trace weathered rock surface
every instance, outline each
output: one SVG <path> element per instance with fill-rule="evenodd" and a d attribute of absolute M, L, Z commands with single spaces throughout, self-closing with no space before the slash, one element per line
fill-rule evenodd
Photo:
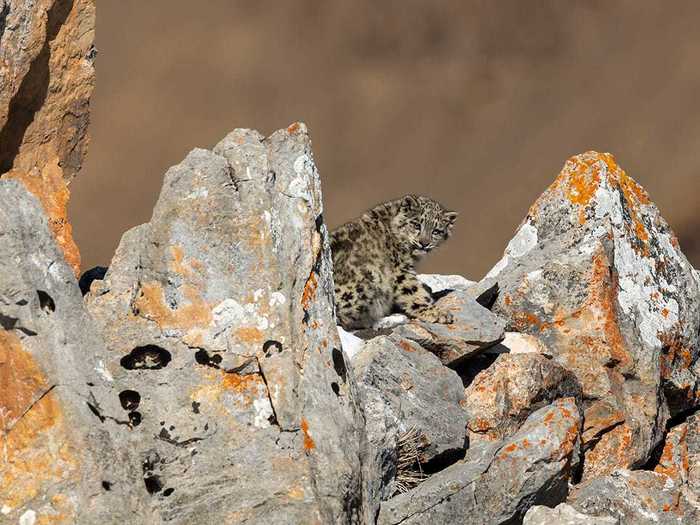
<path fill-rule="evenodd" d="M 73 273 L 56 244 L 38 200 L 18 181 L 0 179 L 0 337 L 0 523 L 91 523 L 152 523 L 154 518 L 146 502 L 148 497 L 138 461 L 123 444 L 129 439 L 128 421 L 105 370 L 105 347 L 86 311 Z"/>
<path fill-rule="evenodd" d="M 568 503 L 585 514 L 596 516 L 609 516 L 620 519 L 620 523 L 645 525 L 652 524 L 696 524 L 700 518 L 700 507 L 690 502 L 684 495 L 680 485 L 664 474 L 648 471 L 632 471 L 625 469 L 620 469 L 607 476 L 595 478 L 576 488 L 569 497 Z"/>
<path fill-rule="evenodd" d="M 466 290 L 478 283 L 469 280 L 460 275 L 421 274 L 418 274 L 417 277 L 421 283 L 427 286 L 433 294 L 455 290 L 466 291 Z"/>
<path fill-rule="evenodd" d="M 73 240 L 71 226 L 67 219 L 68 182 L 80 168 L 87 146 L 88 105 L 94 82 L 94 30 L 95 12 L 92 0 L 0 0 L 0 177 L 20 179 L 38 199 L 49 217 L 50 227 L 73 270 L 78 272 L 80 264 L 80 254 Z"/>
<path fill-rule="evenodd" d="M 523 521 L 523 525 L 620 525 L 620 520 L 609 516 L 601 517 L 589 516 L 581 513 L 566 503 L 562 503 L 553 508 L 538 505 L 531 508 L 526 514 Z"/>
<path fill-rule="evenodd" d="M 447 325 L 415 321 L 395 327 L 394 333 L 400 337 L 412 340 L 436 354 L 446 366 L 457 366 L 466 359 L 495 344 L 502 340 L 504 335 L 505 320 L 497 316 L 479 304 L 464 291 L 454 291 L 437 300 L 437 306 L 451 312 L 454 318 L 454 323 Z"/>
<path fill-rule="evenodd" d="M 463 462 L 457 463 L 434 475 L 412 490 L 382 503 L 378 521 L 380 525 L 389 524 L 457 523 L 467 520 L 475 525 L 517 522 L 533 504 L 557 504 L 566 497 L 569 479 L 578 461 L 581 418 L 573 398 L 558 399 L 552 404 L 533 413 L 515 435 L 501 443 L 486 443 L 471 449 Z"/>
<path fill-rule="evenodd" d="M 584 435 L 586 454 L 584 480 L 612 472 L 615 468 L 642 466 L 662 438 L 668 415 L 697 404 L 697 379 L 691 367 L 699 353 L 700 293 L 694 271 L 678 247 L 677 239 L 643 189 L 618 166 L 611 155 L 590 152 L 570 158 L 552 186 L 536 201 L 501 260 L 488 275 L 482 286 L 497 282 L 501 290 L 493 311 L 509 319 L 509 329 L 540 337 L 560 364 L 577 374 L 586 399 L 586 431 Z"/>
<path fill-rule="evenodd" d="M 360 519 L 362 508 L 360 485 L 360 413 L 356 405 L 354 380 L 341 351 L 333 313 L 330 256 L 322 214 L 320 183 L 305 125 L 295 124 L 266 138 L 251 130 L 235 130 L 212 150 L 193 150 L 181 164 L 168 170 L 151 222 L 126 233 L 104 280 L 93 283 L 88 299 L 89 309 L 103 333 L 109 350 L 104 366 L 116 392 L 126 399 L 119 414 L 138 420 L 127 446 L 143 461 L 145 478 L 151 480 L 152 503 L 164 520 L 185 523 L 244 522 L 269 523 L 334 523 Z"/>
<path fill-rule="evenodd" d="M 499 441 L 514 434 L 531 413 L 559 398 L 573 397 L 580 403 L 581 399 L 581 387 L 573 374 L 554 362 L 538 354 L 532 353 L 512 354 L 506 353 L 499 356 L 489 368 L 479 373 L 465 391 L 465 406 L 469 415 L 468 433 L 471 446 L 482 440 Z"/>
<path fill-rule="evenodd" d="M 420 441 L 416 459 L 423 464 L 440 457 L 464 455 L 465 441 L 466 412 L 461 406 L 464 400 L 464 393 L 461 380 L 454 371 L 442 365 L 435 356 L 415 343 L 404 340 L 395 340 L 385 337 L 377 337 L 367 342 L 362 350 L 357 354 L 352 363 L 364 409 L 368 451 L 363 462 L 363 482 L 369 485 L 370 495 L 366 500 L 378 506 L 379 499 L 386 499 L 395 492 L 397 443 L 400 436 L 414 430 Z"/>

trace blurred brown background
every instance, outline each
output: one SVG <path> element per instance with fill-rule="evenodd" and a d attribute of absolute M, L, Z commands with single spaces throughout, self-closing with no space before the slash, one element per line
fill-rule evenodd
<path fill-rule="evenodd" d="M 149 219 L 165 171 L 195 146 L 210 147 L 234 127 L 254 127 L 267 134 L 298 119 L 308 123 L 323 184 L 327 222 L 333 227 L 380 201 L 408 192 L 427 193 L 462 213 L 454 237 L 424 263 L 422 269 L 479 278 L 498 258 L 532 201 L 548 186 L 568 156 L 589 149 L 611 151 L 626 171 L 646 187 L 676 231 L 686 254 L 700 267 L 700 228 L 698 187 L 700 122 L 700 3 L 643 1 L 399 1 L 139 0 L 97 1 L 97 86 L 92 103 L 92 140 L 87 162 L 72 187 L 72 219 L 86 268 L 108 263 L 123 231 Z"/>

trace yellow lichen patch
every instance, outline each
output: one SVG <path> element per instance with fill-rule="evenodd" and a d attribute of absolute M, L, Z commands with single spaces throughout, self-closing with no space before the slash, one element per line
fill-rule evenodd
<path fill-rule="evenodd" d="M 308 452 L 312 450 L 316 447 L 315 443 L 311 436 L 309 432 L 309 427 L 308 422 L 305 418 L 301 418 L 301 428 L 303 435 L 303 443 L 304 449 Z"/>
<path fill-rule="evenodd" d="M 142 283 L 140 296 L 136 300 L 134 304 L 141 315 L 155 322 L 163 329 L 169 329 L 173 328 L 185 330 L 208 327 L 212 320 L 212 313 L 209 304 L 202 299 L 198 291 L 190 285 L 182 285 L 183 293 L 189 304 L 183 304 L 173 310 L 165 303 L 163 287 L 157 282 Z"/>
<path fill-rule="evenodd" d="M 263 341 L 264 337 L 264 333 L 259 329 L 255 327 L 243 327 L 237 329 L 234 334 L 238 341 L 241 341 L 247 343 L 259 343 Z"/>
<path fill-rule="evenodd" d="M 0 505 L 13 509 L 20 508 L 51 487 L 53 491 L 63 483 L 77 477 L 78 463 L 72 452 L 69 439 L 65 428 L 60 404 L 37 363 L 13 333 L 0 330 L 0 381 L 2 385 L 0 392 Z"/>
<path fill-rule="evenodd" d="M 181 246 L 176 245 L 170 247 L 172 259 L 168 264 L 170 271 L 186 277 L 191 275 L 191 269 L 186 266 L 183 262 L 184 258 L 184 252 Z"/>

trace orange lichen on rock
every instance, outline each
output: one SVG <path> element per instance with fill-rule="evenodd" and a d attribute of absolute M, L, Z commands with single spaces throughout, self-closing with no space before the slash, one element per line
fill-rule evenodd
<path fill-rule="evenodd" d="M 585 480 L 610 474 L 617 468 L 623 467 L 629 467 L 632 461 L 630 445 L 632 441 L 633 430 L 628 424 L 621 424 L 610 431 L 604 434 L 596 446 L 587 452 L 585 456 L 585 462 L 583 478 Z"/>
<path fill-rule="evenodd" d="M 8 172 L 4 177 L 20 180 L 25 186 L 39 201 L 48 217 L 48 225 L 64 255 L 66 261 L 71 267 L 77 276 L 80 272 L 81 259 L 79 250 L 73 238 L 72 227 L 69 221 L 67 208 L 70 193 L 62 171 L 58 165 L 58 158 L 54 157 L 39 170 L 38 168 L 31 173 L 15 170 Z"/>
<path fill-rule="evenodd" d="M 666 475 L 678 483 L 683 482 L 688 478 L 689 463 L 687 438 L 688 427 L 684 424 L 677 427 L 667 435 L 666 441 L 660 458 L 658 463 L 654 469 L 655 472 Z"/>
<path fill-rule="evenodd" d="M 316 447 L 315 443 L 311 436 L 309 432 L 309 427 L 308 422 L 305 418 L 301 418 L 301 424 L 300 424 L 303 435 L 303 441 L 304 449 L 308 452 L 312 450 Z"/>
<path fill-rule="evenodd" d="M 301 300 L 302 307 L 306 310 L 310 307 L 311 303 L 315 297 L 318 285 L 318 280 L 315 272 L 312 271 L 307 280 L 304 287 Z"/>
<path fill-rule="evenodd" d="M 134 305 L 140 315 L 155 322 L 163 329 L 177 329 L 188 330 L 196 328 L 204 328 L 210 325 L 212 318 L 211 306 L 200 296 L 199 291 L 190 285 L 183 285 L 182 289 L 185 297 L 190 303 L 180 305 L 175 310 L 165 303 L 163 287 L 157 282 L 147 282 L 142 284 L 140 296 L 135 300 Z"/>
<path fill-rule="evenodd" d="M 398 346 L 403 350 L 407 352 L 414 352 L 416 351 L 414 347 L 407 341 L 403 339 L 398 342 Z"/>
<path fill-rule="evenodd" d="M 57 486 L 78 476 L 78 462 L 72 452 L 69 438 L 64 425 L 62 409 L 54 391 L 31 354 L 24 349 L 20 340 L 11 332 L 0 330 L 0 382 L 3 387 L 0 391 L 0 504 L 11 509 L 22 507 L 53 485 Z M 65 516 L 65 522 L 72 522 L 74 516 Z"/>

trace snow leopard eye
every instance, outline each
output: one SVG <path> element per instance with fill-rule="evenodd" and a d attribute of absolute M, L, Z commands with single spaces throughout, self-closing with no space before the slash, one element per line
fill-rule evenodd
<path fill-rule="evenodd" d="M 439 229 L 434 229 L 432 233 L 432 234 L 436 236 L 445 234 L 444 233 L 444 231 Z"/>
<path fill-rule="evenodd" d="M 420 230 L 421 228 L 421 226 L 419 222 L 414 221 L 410 224 L 415 228 L 413 229 Z"/>

